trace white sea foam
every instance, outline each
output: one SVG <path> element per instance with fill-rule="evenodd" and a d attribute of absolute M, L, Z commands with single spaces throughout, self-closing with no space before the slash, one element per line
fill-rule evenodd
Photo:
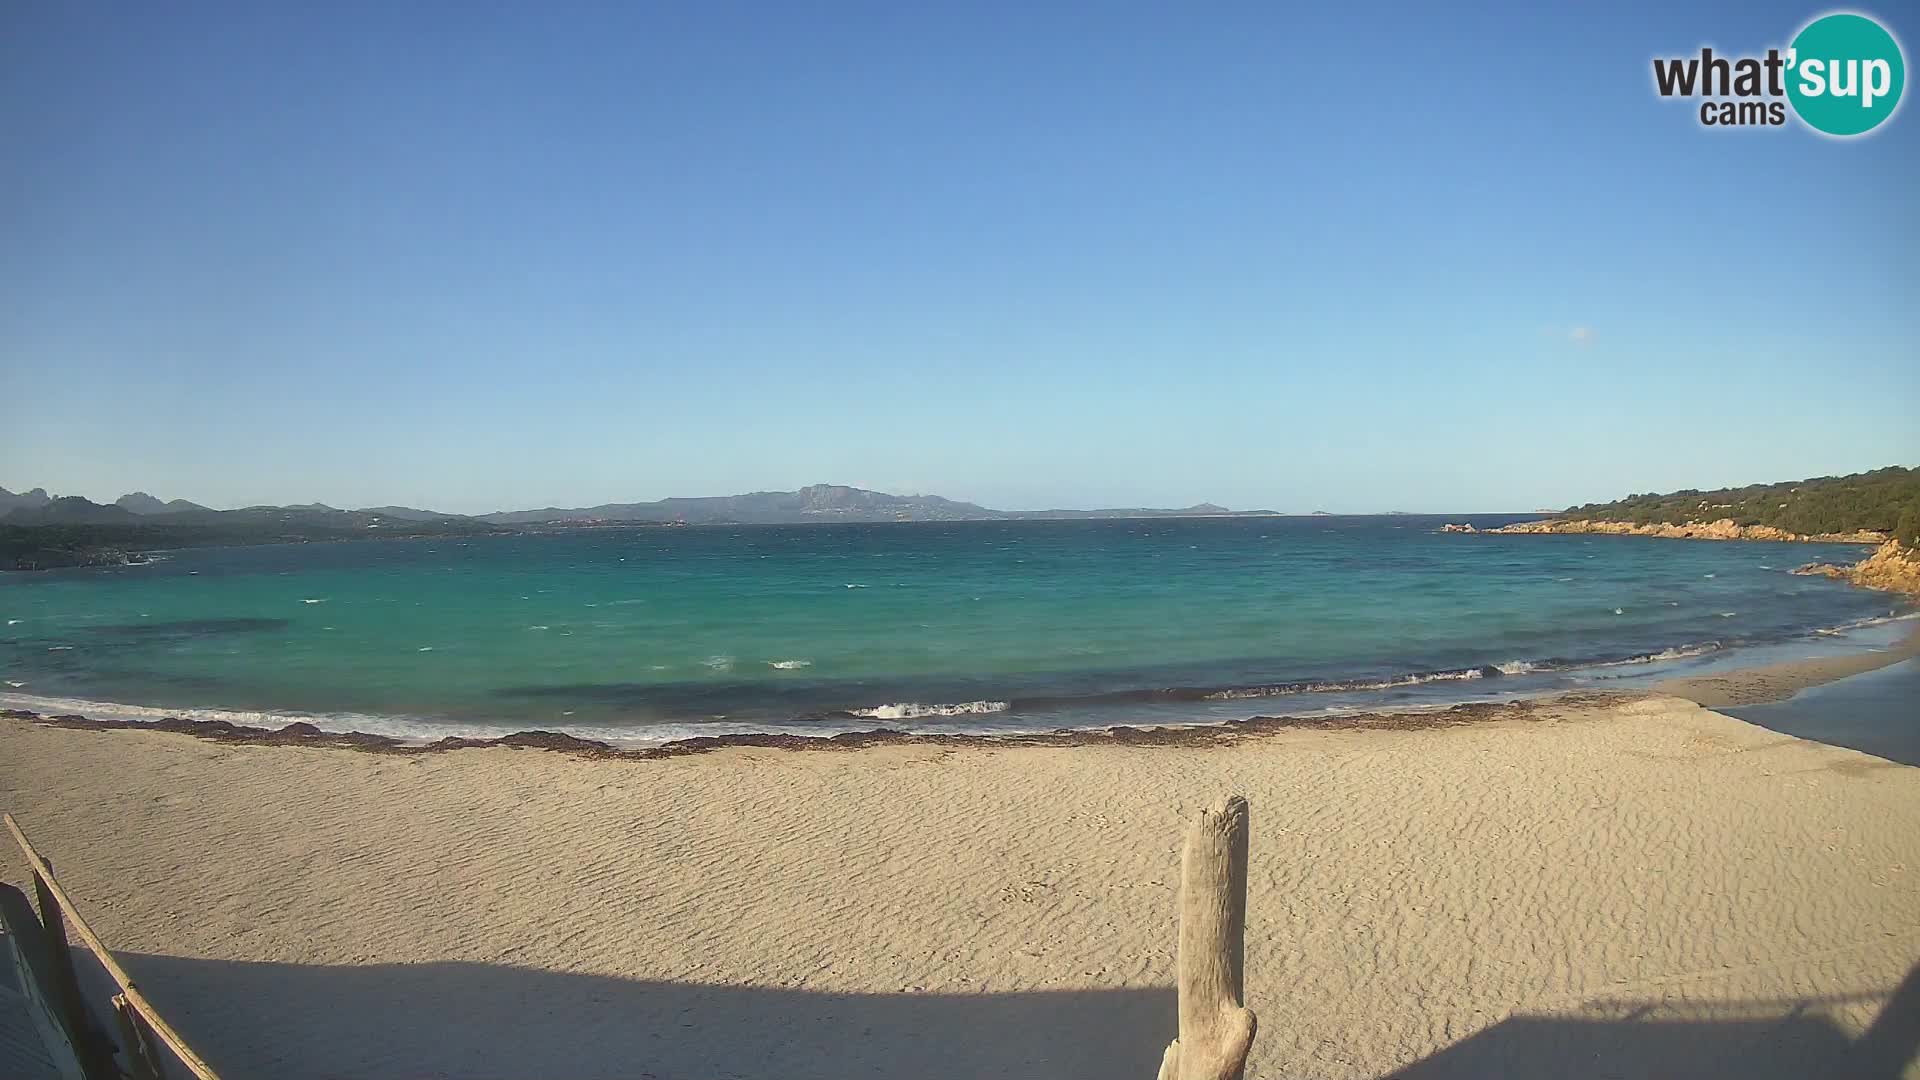
<path fill-rule="evenodd" d="M 895 703 L 863 709 L 852 710 L 852 715 L 881 720 L 897 720 L 930 717 L 947 717 L 996 713 L 1005 711 L 1010 707 L 1007 701 L 986 701 L 982 700 L 950 704 Z"/>
<path fill-rule="evenodd" d="M 1485 677 L 1484 669 L 1476 667 L 1463 669 L 1404 675 L 1373 681 L 1332 681 L 1292 683 L 1274 686 L 1238 688 L 1217 691 L 1204 695 L 1204 700 L 1227 701 L 1291 695 L 1305 693 L 1344 692 L 1386 690 L 1437 682 L 1476 680 Z"/>
<path fill-rule="evenodd" d="M 71 651 L 75 648 L 69 645 L 49 646 L 47 651 Z"/>
<path fill-rule="evenodd" d="M 864 589 L 868 587 L 863 584 L 853 583 L 847 583 L 844 588 L 851 589 Z"/>
<path fill-rule="evenodd" d="M 811 666 L 812 661 L 805 659 L 785 659 L 787 660 L 769 661 L 767 665 L 775 669 L 788 670 L 793 670 L 805 668 Z"/>
<path fill-rule="evenodd" d="M 1861 629 L 1895 622 L 1920 619 L 1920 610 L 1901 613 L 1891 613 L 1881 616 L 1871 616 L 1853 620 L 1831 627 L 1814 629 L 1813 633 L 1820 635 L 1842 635 L 1852 630 Z"/>
<path fill-rule="evenodd" d="M 328 598 L 307 598 L 300 601 L 304 604 L 311 605 L 325 603 Z"/>
<path fill-rule="evenodd" d="M 164 708 L 0 691 L 0 708 L 29 710 L 47 716 L 76 714 L 100 721 L 150 723 L 169 718 L 226 722 L 242 726 L 277 730 L 295 722 L 304 722 L 330 733 L 360 732 L 424 744 L 451 735 L 473 738 L 497 738 L 529 729 L 528 721 L 447 720 L 405 715 L 384 715 L 347 712 L 332 713 L 208 708 Z M 629 724 L 563 723 L 537 725 L 581 737 L 626 745 L 650 745 L 700 735 L 748 733 L 768 730 L 796 734 L 818 734 L 814 729 L 792 724 L 746 724 L 721 726 L 701 724 Z"/>
<path fill-rule="evenodd" d="M 1534 662 L 1523 660 L 1513 660 L 1494 665 L 1495 669 L 1508 676 L 1528 674 L 1537 670 L 1537 666 Z"/>
<path fill-rule="evenodd" d="M 551 628 L 547 625 L 537 625 L 529 625 L 527 629 L 534 631 L 545 631 Z"/>
<path fill-rule="evenodd" d="M 429 645 L 417 648 L 417 652 L 429 652 L 434 651 L 434 647 Z"/>
<path fill-rule="evenodd" d="M 735 662 L 735 657 L 723 655 L 714 655 L 700 662 L 712 670 L 724 672 L 731 670 Z"/>
<path fill-rule="evenodd" d="M 1592 666 L 1603 667 L 1645 664 L 1693 658 L 1718 651 L 1723 647 L 1717 642 L 1708 642 L 1696 645 L 1674 647 L 1622 660 L 1596 664 Z"/>
<path fill-rule="evenodd" d="M 276 729 L 297 721 L 304 721 L 331 732 L 362 731 L 372 733 L 390 733 L 394 722 L 425 724 L 433 723 L 409 717 L 392 717 L 353 713 L 310 713 L 210 708 L 181 709 L 132 705 L 83 699 L 21 694 L 0 694 L 0 707 L 30 710 L 44 715 L 79 714 L 94 720 L 150 722 L 170 717 L 230 722 L 235 724 Z M 448 732 L 445 724 L 430 729 L 434 739 Z M 25 685 L 9 682 L 9 686 Z"/>
<path fill-rule="evenodd" d="M 18 619 L 8 619 L 6 625 L 11 626 L 19 624 L 24 620 Z"/>

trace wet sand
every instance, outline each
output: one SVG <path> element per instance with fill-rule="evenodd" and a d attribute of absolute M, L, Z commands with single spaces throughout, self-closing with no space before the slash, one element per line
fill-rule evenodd
<path fill-rule="evenodd" d="M 1807 658 L 1711 675 L 1673 678 L 1655 684 L 1654 691 L 1684 698 L 1709 708 L 1751 705 L 1784 700 L 1803 690 L 1895 664 L 1920 655 L 1920 628 L 1915 629 L 1891 649 L 1840 656 Z"/>
<path fill-rule="evenodd" d="M 1781 701 L 1727 708 L 1727 713 L 1770 730 L 1853 749 L 1908 765 L 1920 766 L 1920 659 L 1910 659 L 1832 683 L 1811 687 Z"/>

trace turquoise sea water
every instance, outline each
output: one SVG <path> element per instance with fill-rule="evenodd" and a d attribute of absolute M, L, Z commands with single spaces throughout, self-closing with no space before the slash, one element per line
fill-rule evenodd
<path fill-rule="evenodd" d="M 171 552 L 150 566 L 0 576 L 0 700 L 17 707 L 142 716 L 144 709 L 263 722 L 255 713 L 300 714 L 325 726 L 418 736 L 556 728 L 612 739 L 659 739 L 733 731 L 837 732 L 881 726 L 946 730 L 1035 730 L 1423 704 L 1603 681 L 1740 650 L 1857 648 L 1848 636 L 1821 633 L 1902 612 L 1890 597 L 1786 572 L 1801 561 L 1858 557 L 1850 547 L 1606 537 L 1438 535 L 1439 518 L 1379 517 L 655 528 L 475 539 L 311 544 Z"/>

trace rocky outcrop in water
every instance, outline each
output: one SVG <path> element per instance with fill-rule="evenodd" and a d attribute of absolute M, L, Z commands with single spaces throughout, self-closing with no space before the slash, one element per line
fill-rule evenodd
<path fill-rule="evenodd" d="M 1664 523 L 1640 524 L 1629 522 L 1577 519 L 1557 519 L 1523 522 L 1480 531 L 1499 534 L 1581 534 L 1645 536 L 1680 539 L 1719 540 L 1750 540 L 1796 542 L 1883 543 L 1889 541 L 1886 534 L 1868 530 L 1845 533 L 1799 534 L 1767 525 L 1740 525 L 1727 517 L 1710 522 Z M 1449 527 L 1441 531 L 1473 531 Z"/>
<path fill-rule="evenodd" d="M 1790 572 L 1802 576 L 1825 576 L 1847 581 L 1860 587 L 1920 596 L 1920 552 L 1890 540 L 1881 545 L 1873 554 L 1855 564 L 1809 563 Z"/>

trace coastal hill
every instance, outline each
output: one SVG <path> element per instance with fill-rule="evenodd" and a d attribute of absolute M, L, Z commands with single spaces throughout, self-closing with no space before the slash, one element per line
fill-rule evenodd
<path fill-rule="evenodd" d="M 171 513 L 204 512 L 210 508 L 182 499 L 176 499 L 164 502 L 146 492 L 133 492 L 122 496 L 115 501 L 116 505 L 138 515 L 154 515 Z"/>
<path fill-rule="evenodd" d="M 482 535 L 513 530 L 462 517 L 434 517 L 423 520 L 408 519 L 372 511 L 345 511 L 317 505 L 281 507 L 264 506 L 222 511 L 203 508 L 163 513 L 137 513 L 120 504 L 98 504 L 77 496 L 51 498 L 43 505 L 17 506 L 0 517 L 0 569 L 43 569 L 68 566 L 122 564 L 136 560 L 135 552 L 202 546 L 239 545 L 354 539 L 378 536 L 401 537 Z"/>
<path fill-rule="evenodd" d="M 791 523 L 824 520 L 859 521 L 909 520 L 924 521 L 982 520 L 997 517 L 1000 513 L 976 505 L 935 496 L 896 496 L 852 487 L 822 484 L 804 487 L 796 491 L 765 491 L 733 496 L 703 497 L 673 497 L 649 502 L 613 503 L 574 509 L 554 508 L 500 512 L 481 516 L 480 520 L 501 524 L 592 523 L 600 522 Z"/>
<path fill-rule="evenodd" d="M 1689 489 L 1666 494 L 1636 494 L 1621 500 L 1570 507 L 1561 516 L 1515 523 L 1487 531 L 1502 534 L 1605 534 L 1705 540 L 1818 541 L 1878 544 L 1873 554 L 1853 564 L 1809 563 L 1791 573 L 1836 577 L 1864 587 L 1920 596 L 1920 470 L 1895 466 L 1858 474 L 1706 491 Z M 1441 532 L 1477 532 L 1472 525 L 1448 524 Z"/>
<path fill-rule="evenodd" d="M 45 488 L 37 488 L 17 494 L 0 486 L 0 518 L 16 509 L 38 509 L 47 505 L 52 500 Z"/>
<path fill-rule="evenodd" d="M 842 485 L 819 484 L 792 491 L 767 491 L 720 497 L 674 497 L 649 502 L 605 504 L 577 509 L 554 508 L 501 512 L 481 516 L 478 520 L 509 525 L 613 522 L 787 524 L 823 521 L 871 522 L 892 521 L 954 521 L 1191 516 L 1270 516 L 1272 511 L 1232 511 L 1208 502 L 1181 509 L 1125 508 L 1081 511 L 1071 510 L 1004 511 L 930 495 L 894 495 Z"/>
<path fill-rule="evenodd" d="M 1569 522 L 1613 522 L 1637 525 L 1683 525 L 1726 520 L 1743 529 L 1769 529 L 1804 536 L 1873 533 L 1898 540 L 1906 547 L 1920 546 L 1920 469 L 1893 466 L 1863 473 L 1706 491 L 1687 489 L 1665 494 L 1635 494 L 1616 501 L 1569 507 L 1555 520 Z"/>

